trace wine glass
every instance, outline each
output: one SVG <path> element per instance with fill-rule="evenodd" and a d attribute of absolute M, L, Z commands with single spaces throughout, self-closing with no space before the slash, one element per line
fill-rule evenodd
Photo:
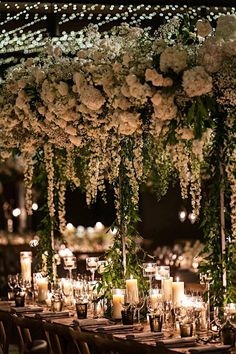
<path fill-rule="evenodd" d="M 134 304 L 135 307 L 134 312 L 134 317 L 137 321 L 138 325 L 140 322 L 140 313 L 141 311 L 144 307 L 146 302 L 146 298 L 145 294 L 143 290 L 142 290 L 140 291 L 139 292 L 139 301 Z"/>
<path fill-rule="evenodd" d="M 8 300 L 13 300 L 14 298 L 14 290 L 13 290 L 18 283 L 18 276 L 17 274 L 15 275 L 8 275 Z"/>
<path fill-rule="evenodd" d="M 77 260 L 75 256 L 66 256 L 63 258 L 64 264 L 64 269 L 69 271 L 69 279 L 72 279 L 72 270 L 77 268 Z"/>
<path fill-rule="evenodd" d="M 86 258 L 86 270 L 89 270 L 91 272 L 92 276 L 92 281 L 94 281 L 95 275 L 95 271 L 97 270 L 98 266 L 99 258 L 97 257 L 90 257 Z"/>

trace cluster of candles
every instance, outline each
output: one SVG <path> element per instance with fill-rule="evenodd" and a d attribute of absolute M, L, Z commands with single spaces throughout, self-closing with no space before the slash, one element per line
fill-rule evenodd
<path fill-rule="evenodd" d="M 209 312 L 209 303 L 204 302 L 202 298 L 198 296 L 191 296 L 185 295 L 185 289 L 184 282 L 170 276 L 170 266 L 160 266 L 155 263 L 143 263 L 143 276 L 149 281 L 149 290 L 145 293 L 140 289 L 138 281 L 132 275 L 124 281 L 125 285 L 124 289 L 112 289 L 112 319 L 124 321 L 128 319 L 128 313 L 132 312 L 133 317 L 134 313 L 138 322 L 140 318 L 140 310 L 146 305 L 148 318 L 150 325 L 152 331 L 161 331 L 162 323 L 168 328 L 170 318 L 174 319 L 175 326 L 178 324 L 181 337 L 192 336 L 194 327 L 197 332 L 206 331 L 209 327 L 210 323 Z M 50 290 L 48 277 L 41 275 L 44 273 L 33 273 L 33 287 L 36 299 L 38 303 L 44 303 L 54 311 L 61 311 L 63 304 L 70 306 L 76 306 L 77 314 L 79 318 L 85 318 L 90 308 L 92 317 L 101 317 L 106 309 L 106 300 L 101 300 L 103 294 L 98 291 L 99 286 L 99 282 L 95 280 L 95 271 L 102 275 L 107 265 L 107 261 L 102 261 L 95 257 L 88 257 L 86 260 L 86 269 L 91 272 L 91 281 L 82 277 L 73 280 L 72 270 L 77 268 L 77 258 L 71 253 L 69 253 L 64 250 L 63 259 L 65 269 L 68 270 L 68 278 L 57 279 L 57 292 Z M 21 252 L 20 257 L 22 282 L 28 286 L 24 285 L 25 289 L 31 285 L 32 273 L 32 252 Z M 236 320 L 236 304 L 232 304 L 223 310 Z M 44 267 L 45 259 L 45 254 L 42 261 Z M 214 331 L 214 321 L 211 329 Z M 22 302 L 20 301 L 18 306 L 22 306 Z M 156 287 L 153 286 L 154 280 Z"/>

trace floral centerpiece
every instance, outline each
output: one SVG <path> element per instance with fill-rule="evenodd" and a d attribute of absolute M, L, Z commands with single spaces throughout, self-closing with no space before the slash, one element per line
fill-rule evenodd
<path fill-rule="evenodd" d="M 60 48 L 49 48 L 37 58 L 29 59 L 9 70 L 1 87 L 0 104 L 0 145 L 2 159 L 13 153 L 22 155 L 25 160 L 26 206 L 31 213 L 31 193 L 33 178 L 41 168 L 47 179 L 47 195 L 50 226 L 45 239 L 53 239 L 46 245 L 53 248 L 54 230 L 57 226 L 62 233 L 65 228 L 65 193 L 67 184 L 71 183 L 85 191 L 88 204 L 95 201 L 98 191 L 105 197 L 106 181 L 113 185 L 117 212 L 118 236 L 109 255 L 114 257 L 118 272 L 141 272 L 132 260 L 137 259 L 135 235 L 135 225 L 138 220 L 139 187 L 150 180 L 164 194 L 173 171 L 178 172 L 183 199 L 191 194 L 193 212 L 197 218 L 200 212 L 201 190 L 201 175 L 209 165 L 209 160 L 220 148 L 221 164 L 227 164 L 226 177 L 221 174 L 221 179 L 226 178 L 230 192 L 231 225 L 232 229 L 231 237 L 235 238 L 236 222 L 235 215 L 236 203 L 234 194 L 235 188 L 235 121 L 236 19 L 232 16 L 219 17 L 215 32 L 207 20 L 199 20 L 194 27 L 188 20 L 175 18 L 164 26 L 154 36 L 145 30 L 124 25 L 113 29 L 110 33 L 100 34 L 96 27 L 89 27 L 81 35 L 76 55 L 72 56 L 63 53 Z M 227 138 L 218 139 L 221 125 L 227 128 Z M 210 221 L 211 233 L 217 233 L 219 242 L 219 227 Z M 220 263 L 218 271 L 221 277 L 224 272 L 224 259 Z M 212 168 L 212 176 L 218 169 L 215 164 Z"/>

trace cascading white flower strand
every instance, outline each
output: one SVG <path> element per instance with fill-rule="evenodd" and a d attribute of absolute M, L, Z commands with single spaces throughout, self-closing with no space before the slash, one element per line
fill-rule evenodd
<path fill-rule="evenodd" d="M 201 166 L 200 162 L 197 158 L 196 156 L 192 156 L 190 161 L 191 165 L 191 171 L 190 188 L 191 202 L 192 208 L 192 212 L 196 218 L 199 216 L 201 205 L 201 197 L 202 199 L 201 192 Z"/>
<path fill-rule="evenodd" d="M 55 215 L 54 195 L 54 166 L 53 162 L 54 154 L 51 144 L 47 144 L 45 145 L 44 146 L 44 159 L 48 182 L 48 197 L 47 195 L 48 201 L 48 205 L 49 213 L 51 220 L 53 220 Z"/>
<path fill-rule="evenodd" d="M 72 150 L 68 150 L 67 152 L 66 161 L 65 172 L 65 176 L 67 176 L 67 179 L 71 181 L 76 187 L 79 187 L 80 185 L 80 180 L 76 174 L 74 163 L 73 152 Z"/>
<path fill-rule="evenodd" d="M 24 172 L 24 182 L 26 191 L 25 192 L 25 207 L 28 215 L 32 215 L 33 210 L 32 209 L 32 182 L 34 170 L 34 167 L 33 162 L 31 157 L 25 157 Z"/>
<path fill-rule="evenodd" d="M 65 231 L 66 227 L 66 218 L 65 220 L 66 213 L 65 208 L 65 204 L 66 182 L 64 181 L 59 181 L 58 186 L 58 211 L 59 225 L 59 229 L 62 235 Z"/>
<path fill-rule="evenodd" d="M 188 197 L 188 189 L 190 181 L 189 160 L 189 152 L 187 148 L 184 144 L 183 142 L 180 142 L 174 146 L 171 147 L 171 148 L 173 163 L 175 167 L 179 173 L 181 192 L 182 199 L 187 199 Z"/>

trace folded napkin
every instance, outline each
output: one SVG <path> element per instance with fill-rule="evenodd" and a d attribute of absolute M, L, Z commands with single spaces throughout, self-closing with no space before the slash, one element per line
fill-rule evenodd
<path fill-rule="evenodd" d="M 110 333 L 120 332 L 133 331 L 135 327 L 133 326 L 135 325 L 109 325 L 105 327 L 98 327 L 96 331 L 99 332 L 112 332 Z"/>
<path fill-rule="evenodd" d="M 43 308 L 39 306 L 25 306 L 23 307 L 11 307 L 11 312 L 14 313 L 29 313 L 42 312 L 43 310 Z"/>
<path fill-rule="evenodd" d="M 158 339 L 163 337 L 163 333 L 161 332 L 142 332 L 140 333 L 136 333 L 128 334 L 126 335 L 126 339 L 137 340 L 152 339 Z"/>
<path fill-rule="evenodd" d="M 74 320 L 73 322 L 79 326 L 82 327 L 92 327 L 108 325 L 111 323 L 108 319 L 104 318 L 99 318 L 101 319 L 82 319 Z"/>
<path fill-rule="evenodd" d="M 164 345 L 169 348 L 178 348 L 191 347 L 195 345 L 196 345 L 196 338 L 194 337 L 190 337 L 186 338 L 180 338 L 170 339 L 162 340 L 158 340 L 156 344 L 159 345 L 159 344 Z"/>
<path fill-rule="evenodd" d="M 193 354 L 196 353 L 208 354 L 209 353 L 228 353 L 230 348 L 230 345 L 224 345 L 214 346 L 206 345 L 204 346 L 200 346 L 195 348 L 191 348 L 189 349 L 189 353 Z"/>
<path fill-rule="evenodd" d="M 69 317 L 69 311 L 54 312 L 50 311 L 43 311 L 45 312 L 35 314 L 35 318 L 42 319 L 58 318 Z"/>

